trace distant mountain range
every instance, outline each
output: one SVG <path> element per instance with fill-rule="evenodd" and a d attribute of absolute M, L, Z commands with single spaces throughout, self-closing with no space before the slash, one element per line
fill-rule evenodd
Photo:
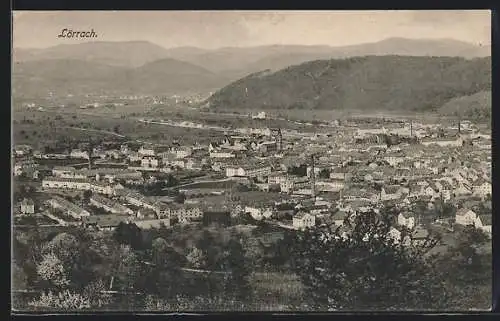
<path fill-rule="evenodd" d="M 348 110 L 423 111 L 436 110 L 451 99 L 474 94 L 478 92 L 491 90 L 491 57 L 468 60 L 458 57 L 366 56 L 365 56 L 342 59 L 319 60 L 288 67 L 275 72 L 270 71 L 255 73 L 230 84 L 213 94 L 207 101 L 211 108 L 248 109 L 327 109 Z"/>
<path fill-rule="evenodd" d="M 167 49 L 146 41 L 116 42 L 95 42 L 60 45 L 44 49 L 13 49 L 13 76 L 15 93 L 27 95 L 43 94 L 48 90 L 58 93 L 93 91 L 131 92 L 149 94 L 213 91 L 247 75 L 267 69 L 276 70 L 314 60 L 371 55 L 451 56 L 457 56 L 468 58 L 491 56 L 491 46 L 479 46 L 450 39 L 434 40 L 414 40 L 398 38 L 391 38 L 379 42 L 343 47 L 287 45 L 276 45 L 241 48 L 230 47 L 211 50 L 192 47 L 182 47 Z"/>
<path fill-rule="evenodd" d="M 168 57 L 166 49 L 162 47 L 146 41 L 133 41 L 131 42 L 92 42 L 77 44 L 65 44 L 43 49 L 14 49 L 13 56 L 14 62 L 37 61 L 50 59 L 77 60 L 92 62 L 114 66 L 129 67 L 131 68 L 140 66 L 150 62 Z"/>
<path fill-rule="evenodd" d="M 71 94 L 76 95 L 89 93 L 100 94 L 166 94 L 213 91 L 227 84 L 230 80 L 198 66 L 185 62 L 169 58 L 165 58 L 134 67 L 128 67 L 109 65 L 81 60 L 67 59 L 57 59 L 37 60 L 22 62 L 14 62 L 13 69 L 12 85 L 14 94 L 28 97 L 45 96 L 49 91 L 57 95 L 64 95 Z"/>

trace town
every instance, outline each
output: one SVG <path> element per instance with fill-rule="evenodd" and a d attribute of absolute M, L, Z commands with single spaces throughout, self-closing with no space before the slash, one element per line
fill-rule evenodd
<path fill-rule="evenodd" d="M 341 225 L 346 218 L 361 212 L 379 208 L 391 203 L 401 212 L 395 219 L 399 226 L 423 233 L 434 225 L 452 230 L 454 225 L 474 225 L 491 235 L 491 137 L 465 119 L 457 125 L 446 127 L 412 122 L 390 127 L 360 126 L 348 122 L 331 127 L 331 133 L 312 135 L 287 135 L 279 129 L 254 130 L 261 133 L 243 134 L 239 131 L 221 133 L 220 138 L 207 144 L 163 146 L 112 141 L 103 141 L 97 146 L 82 141 L 82 148 L 43 154 L 25 145 L 17 145 L 14 150 L 15 160 L 14 168 L 15 184 L 33 186 L 32 193 L 25 193 L 22 199 L 16 199 L 15 220 L 20 223 L 28 216 L 43 222 L 65 225 L 79 225 L 94 229 L 113 229 L 121 222 L 132 222 L 143 228 L 216 221 L 225 224 L 245 218 L 255 222 L 263 221 L 288 229 L 301 229 L 331 222 Z M 156 192 L 142 193 L 149 186 L 154 186 Z M 396 226 L 392 232 L 396 236 L 401 233 Z"/>

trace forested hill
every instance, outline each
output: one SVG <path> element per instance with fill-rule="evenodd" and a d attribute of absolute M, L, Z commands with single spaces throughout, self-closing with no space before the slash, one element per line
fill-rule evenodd
<path fill-rule="evenodd" d="M 407 111 L 417 111 L 436 110 L 451 99 L 491 89 L 491 57 L 468 60 L 456 57 L 375 56 L 366 56 L 341 59 L 312 61 L 273 72 L 255 73 L 230 84 L 217 92 L 208 99 L 211 108 L 241 108 L 264 109 L 268 108 L 287 109 L 299 108 L 304 109 L 382 110 Z"/>
<path fill-rule="evenodd" d="M 491 120 L 492 99 L 491 95 L 491 91 L 482 91 L 469 96 L 463 96 L 452 99 L 446 103 L 439 109 L 439 113 L 446 116 L 459 116 L 467 119 L 482 120 Z"/>

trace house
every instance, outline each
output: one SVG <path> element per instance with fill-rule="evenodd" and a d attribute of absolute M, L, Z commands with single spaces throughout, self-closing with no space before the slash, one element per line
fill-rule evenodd
<path fill-rule="evenodd" d="M 355 200 L 347 201 L 343 208 L 346 212 L 351 213 L 368 212 L 372 210 L 373 206 L 370 200 L 364 199 L 359 199 Z"/>
<path fill-rule="evenodd" d="M 287 180 L 287 177 L 285 173 L 281 172 L 280 173 L 274 172 L 276 173 L 269 174 L 268 177 L 268 184 L 274 185 L 278 185 Z"/>
<path fill-rule="evenodd" d="M 273 213 L 271 209 L 270 208 L 262 207 L 249 206 L 245 206 L 244 211 L 244 213 L 247 213 L 251 215 L 253 219 L 257 220 L 261 220 L 265 218 L 267 218 L 267 219 L 271 217 Z"/>
<path fill-rule="evenodd" d="M 294 228 L 299 229 L 303 229 L 313 227 L 315 226 L 315 216 L 305 212 L 299 212 L 292 219 L 293 223 L 292 223 Z"/>
<path fill-rule="evenodd" d="M 430 184 L 424 188 L 424 195 L 428 196 L 432 198 L 435 198 L 439 196 L 440 195 L 439 192 L 438 188 L 434 185 L 436 184 Z"/>
<path fill-rule="evenodd" d="M 83 179 L 74 179 L 62 178 L 50 177 L 42 180 L 42 188 L 55 189 L 65 189 L 86 190 L 90 190 L 90 181 Z"/>
<path fill-rule="evenodd" d="M 90 157 L 88 152 L 87 151 L 83 151 L 78 149 L 73 149 L 70 154 L 71 159 L 72 158 L 83 159 L 89 159 Z"/>
<path fill-rule="evenodd" d="M 49 201 L 47 201 L 48 205 L 55 209 L 60 209 L 68 215 L 73 217 L 76 219 L 81 219 L 81 218 L 86 216 L 90 216 L 90 213 L 86 210 L 72 203 L 61 197 L 57 196 L 53 196 Z"/>
<path fill-rule="evenodd" d="M 237 205 L 232 207 L 231 211 L 230 212 L 230 216 L 233 217 L 238 217 L 242 214 L 244 213 L 244 208 L 240 205 L 239 204 Z"/>
<path fill-rule="evenodd" d="M 458 224 L 467 226 L 468 225 L 474 225 L 477 219 L 477 214 L 473 211 L 469 209 L 465 208 L 460 208 L 462 209 L 457 210 L 455 217 L 455 223 Z"/>
<path fill-rule="evenodd" d="M 471 195 L 473 191 L 471 186 L 469 184 L 465 183 L 457 183 L 453 191 L 453 195 L 458 196 Z"/>
<path fill-rule="evenodd" d="M 234 153 L 230 152 L 212 151 L 214 152 L 210 152 L 209 156 L 211 157 L 209 158 L 235 158 L 236 156 Z"/>
<path fill-rule="evenodd" d="M 384 157 L 384 161 L 388 163 L 391 166 L 395 167 L 404 162 L 405 160 L 405 155 L 401 153 L 392 153 L 385 156 Z"/>
<path fill-rule="evenodd" d="M 20 206 L 20 210 L 22 214 L 34 214 L 35 212 L 35 205 L 33 201 L 33 200 L 25 198 L 21 203 Z"/>
<path fill-rule="evenodd" d="M 90 190 L 95 193 L 104 194 L 110 196 L 114 195 L 114 189 L 111 185 L 99 182 L 91 182 L 90 185 Z"/>
<path fill-rule="evenodd" d="M 155 219 L 159 218 L 155 210 L 148 208 L 140 208 L 137 212 L 136 218 L 137 217 L 139 219 Z"/>
<path fill-rule="evenodd" d="M 262 153 L 267 153 L 274 152 L 278 151 L 278 143 L 275 141 L 267 141 L 260 143 L 257 147 L 258 151 Z"/>
<path fill-rule="evenodd" d="M 192 149 L 188 147 L 184 146 L 180 146 L 176 147 L 172 147 L 170 151 L 172 153 L 176 156 L 175 157 L 180 159 L 188 157 L 192 155 Z"/>
<path fill-rule="evenodd" d="M 335 179 L 331 179 L 327 181 L 319 181 L 315 183 L 316 187 L 317 192 L 337 192 L 343 189 L 345 186 L 344 180 Z"/>
<path fill-rule="evenodd" d="M 137 219 L 133 221 L 132 222 L 137 226 L 142 229 L 150 229 L 154 228 L 158 229 L 158 228 L 162 227 L 162 225 L 167 227 L 171 226 L 171 219 L 169 218 L 164 218 L 160 219 Z"/>
<path fill-rule="evenodd" d="M 473 194 L 481 197 L 484 198 L 492 195 L 492 188 L 491 183 L 483 179 L 479 179 L 473 183 L 472 190 L 473 188 Z"/>
<path fill-rule="evenodd" d="M 492 215 L 478 215 L 474 223 L 475 227 L 480 229 L 484 231 L 487 234 L 491 236 L 492 230 Z"/>
<path fill-rule="evenodd" d="M 418 226 L 412 231 L 411 238 L 413 244 L 418 246 L 421 245 L 425 244 L 429 236 L 429 234 L 428 230 L 422 227 Z"/>
<path fill-rule="evenodd" d="M 287 179 L 283 181 L 281 181 L 280 186 L 280 191 L 286 193 L 290 193 L 296 190 L 305 188 L 310 187 L 311 183 L 309 178 L 307 177 L 287 177 Z"/>
<path fill-rule="evenodd" d="M 143 147 L 142 145 L 138 151 L 138 154 L 141 156 L 156 156 L 157 152 L 157 149 L 151 146 L 148 146 L 144 145 Z"/>
<path fill-rule="evenodd" d="M 332 171 L 331 171 L 329 176 L 330 176 L 331 180 L 332 179 L 342 180 L 345 181 L 347 173 L 346 172 L 341 170 L 342 169 L 336 169 Z"/>
<path fill-rule="evenodd" d="M 319 204 L 317 203 L 310 206 L 307 206 L 305 210 L 308 212 L 309 212 L 314 215 L 327 213 L 329 209 L 329 205 L 327 204 Z"/>
<path fill-rule="evenodd" d="M 16 145 L 14 148 L 14 152 L 16 156 L 24 156 L 29 155 L 32 151 L 32 147 L 28 145 Z"/>
<path fill-rule="evenodd" d="M 435 184 L 438 188 L 441 196 L 443 199 L 443 200 L 447 201 L 451 199 L 453 188 L 451 184 L 446 180 L 439 180 L 441 181 L 436 181 Z"/>
<path fill-rule="evenodd" d="M 389 231 L 387 236 L 390 241 L 391 239 L 394 243 L 395 244 L 400 244 L 405 245 L 407 246 L 411 244 L 411 239 L 409 235 L 403 236 L 403 233 L 399 230 L 393 227 L 391 227 Z"/>
<path fill-rule="evenodd" d="M 109 215 L 95 215 L 87 216 L 82 218 L 82 222 L 85 227 L 94 227 L 100 230 L 104 230 L 109 231 L 114 230 L 119 224 L 123 222 L 127 222 L 128 218 L 120 215 L 115 215 L 111 214 Z"/>
<path fill-rule="evenodd" d="M 356 201 L 371 202 L 375 201 L 379 199 L 379 195 L 378 195 L 372 191 L 364 189 L 362 189 L 358 187 L 353 187 L 345 191 L 342 192 L 342 198 L 347 201 L 352 202 Z"/>
<path fill-rule="evenodd" d="M 77 170 L 73 167 L 65 166 L 55 166 L 52 170 L 52 175 L 56 177 L 64 177 L 64 176 L 72 173 Z"/>
<path fill-rule="evenodd" d="M 259 112 L 258 114 L 254 115 L 252 115 L 252 119 L 257 119 L 261 120 L 266 119 L 266 113 L 264 112 Z"/>
<path fill-rule="evenodd" d="M 437 138 L 425 139 L 421 140 L 421 144 L 425 146 L 430 146 L 435 145 L 441 147 L 459 147 L 463 145 L 463 139 L 460 137 L 456 138 L 458 137 L 453 138 L 453 137 L 448 138 L 444 137 L 446 138 Z"/>
<path fill-rule="evenodd" d="M 226 177 L 261 177 L 268 176 L 271 172 L 271 166 L 266 164 L 247 164 L 249 165 L 235 166 L 230 166 L 226 167 Z"/>
<path fill-rule="evenodd" d="M 200 207 L 195 205 L 187 204 L 177 205 L 171 204 L 165 212 L 169 214 L 171 218 L 176 217 L 179 221 L 179 223 L 187 223 L 193 221 L 202 219 L 203 213 Z"/>
<path fill-rule="evenodd" d="M 158 208 L 157 204 L 153 201 L 147 197 L 141 194 L 129 189 L 125 188 L 121 189 L 116 189 L 116 194 L 126 201 L 135 206 L 153 209 L 153 210 L 157 210 Z"/>
<path fill-rule="evenodd" d="M 111 199 L 101 196 L 97 194 L 93 194 L 90 198 L 90 203 L 95 206 L 104 209 L 105 211 L 113 213 L 113 214 L 132 215 L 134 214 L 134 211 Z"/>
<path fill-rule="evenodd" d="M 413 214 L 408 212 L 402 212 L 398 215 L 397 220 L 398 225 L 403 226 L 411 230 L 412 229 L 415 227 L 415 218 Z"/>
<path fill-rule="evenodd" d="M 160 161 L 157 157 L 153 156 L 144 156 L 141 160 L 141 167 L 146 168 L 158 168 L 160 165 Z"/>

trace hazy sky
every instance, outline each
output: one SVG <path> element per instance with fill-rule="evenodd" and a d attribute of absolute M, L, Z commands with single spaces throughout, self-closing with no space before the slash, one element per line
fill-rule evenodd
<path fill-rule="evenodd" d="M 97 41 L 117 41 L 148 40 L 164 47 L 191 46 L 210 48 L 233 46 L 250 46 L 272 44 L 281 44 L 324 45 L 339 46 L 377 41 L 391 37 L 420 38 L 451 38 L 478 44 L 490 44 L 491 32 L 491 19 L 489 10 L 473 11 L 445 11 L 203 11 L 54 11 L 50 12 L 34 11 L 18 11 L 13 13 L 13 47 L 40 48 L 61 44 L 89 41 L 56 37 L 63 28 L 85 31 L 93 28 L 98 35 Z"/>

